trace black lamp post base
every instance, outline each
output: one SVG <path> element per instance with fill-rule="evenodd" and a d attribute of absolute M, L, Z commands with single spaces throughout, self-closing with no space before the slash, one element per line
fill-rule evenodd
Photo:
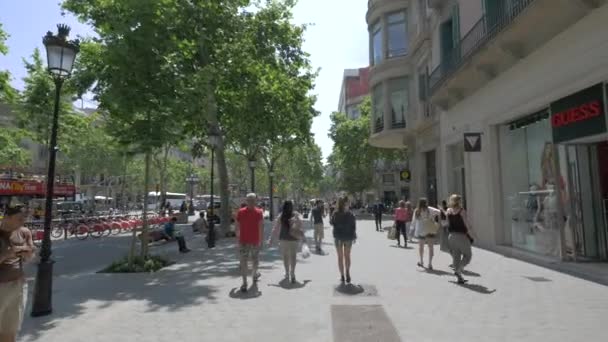
<path fill-rule="evenodd" d="M 46 261 L 41 261 L 38 265 L 36 280 L 33 295 L 33 301 L 31 315 L 33 317 L 39 317 L 48 315 L 52 313 L 52 289 L 53 267 L 54 261 L 50 259 Z"/>

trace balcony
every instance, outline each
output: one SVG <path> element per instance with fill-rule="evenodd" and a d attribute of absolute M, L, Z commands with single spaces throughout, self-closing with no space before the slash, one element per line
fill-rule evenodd
<path fill-rule="evenodd" d="M 536 49 L 585 16 L 592 10 L 607 1 L 605 0 L 581 0 L 561 1 L 557 5 L 555 0 L 512 0 L 509 6 L 492 17 L 485 15 L 466 33 L 451 53 L 444 55 L 440 65 L 432 71 L 429 77 L 430 100 L 445 111 L 456 103 L 475 92 L 501 73 L 507 70 Z"/>
<path fill-rule="evenodd" d="M 402 119 L 392 118 L 389 125 L 384 125 L 384 120 L 378 120 L 374 126 L 372 134 L 369 139 L 370 145 L 381 148 L 393 149 L 404 148 L 405 146 L 405 138 L 408 131 L 406 128 L 406 121 Z"/>

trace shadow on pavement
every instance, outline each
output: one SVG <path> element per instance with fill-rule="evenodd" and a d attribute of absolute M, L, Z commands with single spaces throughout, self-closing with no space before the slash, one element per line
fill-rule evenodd
<path fill-rule="evenodd" d="M 240 288 L 233 288 L 230 292 L 229 294 L 230 298 L 237 299 L 245 300 L 250 299 L 254 299 L 259 297 L 263 294 L 262 293 L 258 288 L 257 284 L 253 283 L 250 287 L 247 291 L 248 292 L 242 292 L 241 293 Z"/>
<path fill-rule="evenodd" d="M 288 290 L 299 289 L 304 288 L 307 284 L 311 282 L 311 280 L 305 280 L 302 282 L 296 281 L 295 283 L 291 283 L 288 279 L 284 278 L 277 284 L 268 284 L 268 286 L 277 287 L 279 287 Z"/>
<path fill-rule="evenodd" d="M 127 254 L 131 237 L 127 235 L 118 236 L 94 241 L 84 241 L 71 248 L 62 247 L 55 250 L 53 256 L 56 261 L 53 294 L 53 313 L 48 316 L 36 318 L 29 317 L 30 308 L 28 306 L 19 340 L 39 340 L 48 331 L 59 326 L 64 326 L 66 321 L 88 313 L 130 301 L 138 302 L 145 307 L 144 312 L 169 311 L 177 311 L 187 307 L 196 307 L 218 298 L 218 288 L 208 284 L 208 279 L 221 277 L 240 278 L 236 239 L 220 239 L 214 249 L 208 249 L 201 235 L 194 236 L 184 228 L 188 246 L 193 252 L 186 254 L 180 254 L 175 243 L 150 248 L 150 254 L 164 256 L 175 263 L 155 273 L 113 274 L 96 272 Z M 281 257 L 276 249 L 264 249 L 260 255 L 260 270 L 273 268 L 273 263 Z M 35 287 L 31 281 L 29 287 L 30 291 Z M 27 302 L 31 303 L 31 291 Z M 256 288 L 252 293 L 261 293 Z"/>
<path fill-rule="evenodd" d="M 497 291 L 495 290 L 497 289 L 490 290 L 486 287 L 482 285 L 476 284 L 472 284 L 468 283 L 464 284 L 459 284 L 455 281 L 451 281 L 449 282 L 459 286 L 481 294 L 492 294 Z"/>
<path fill-rule="evenodd" d="M 334 289 L 338 292 L 342 294 L 349 295 L 357 295 L 362 293 L 366 291 L 365 290 L 361 285 L 347 284 L 340 284 Z"/>
<path fill-rule="evenodd" d="M 441 270 L 435 269 L 431 270 L 427 268 L 425 268 L 426 273 L 435 275 L 440 276 L 453 275 L 453 273 L 451 273 Z"/>
<path fill-rule="evenodd" d="M 462 273 L 463 275 L 473 277 L 480 277 L 482 276 L 478 273 L 471 271 L 463 270 Z"/>
<path fill-rule="evenodd" d="M 409 245 L 405 247 L 403 246 L 394 245 L 390 245 L 389 247 L 401 249 L 412 250 L 415 248 L 410 246 Z"/>

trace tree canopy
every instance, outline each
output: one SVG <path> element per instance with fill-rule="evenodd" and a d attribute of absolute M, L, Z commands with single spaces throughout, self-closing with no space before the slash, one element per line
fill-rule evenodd
<path fill-rule="evenodd" d="M 329 137 L 335 142 L 329 161 L 333 171 L 333 176 L 337 178 L 339 188 L 354 194 L 359 194 L 373 186 L 374 180 L 374 167 L 379 160 L 390 161 L 405 157 L 403 152 L 398 150 L 382 149 L 374 147 L 369 144 L 370 126 L 371 101 L 368 96 L 360 107 L 361 116 L 356 119 L 350 119 L 343 113 L 336 112 L 331 115 L 332 124 L 330 130 Z"/>

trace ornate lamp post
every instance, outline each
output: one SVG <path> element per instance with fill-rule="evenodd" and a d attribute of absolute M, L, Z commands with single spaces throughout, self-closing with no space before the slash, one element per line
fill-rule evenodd
<path fill-rule="evenodd" d="M 252 157 L 248 162 L 250 168 L 251 174 L 251 192 L 255 192 L 255 175 L 256 159 L 255 161 Z"/>
<path fill-rule="evenodd" d="M 210 177 L 210 193 L 211 197 L 209 207 L 210 210 L 207 211 L 207 219 L 209 224 L 208 245 L 209 248 L 213 248 L 215 245 L 216 234 L 214 226 L 216 219 L 216 215 L 214 205 L 214 153 L 215 149 L 219 144 L 219 135 L 213 131 L 210 131 L 208 135 L 208 142 L 211 149 Z M 208 216 L 211 212 L 211 218 Z"/>
<path fill-rule="evenodd" d="M 194 196 L 194 188 L 197 183 L 199 183 L 200 179 L 199 178 L 196 174 L 192 172 L 186 179 L 189 185 L 190 204 L 188 208 L 188 215 L 191 216 L 195 214 L 194 205 L 193 206 L 194 200 L 193 202 Z"/>
<path fill-rule="evenodd" d="M 79 51 L 79 40 L 68 41 L 68 36 L 71 29 L 66 25 L 59 24 L 57 36 L 50 31 L 42 38 L 46 49 L 47 55 L 48 69 L 53 78 L 55 85 L 55 101 L 51 135 L 49 145 L 49 162 L 48 166 L 46 199 L 44 223 L 44 232 L 33 297 L 31 316 L 35 317 L 47 315 L 52 313 L 52 291 L 53 261 L 51 257 L 51 241 L 50 236 L 52 220 L 52 200 L 54 196 L 54 187 L 57 145 L 58 122 L 61 88 L 65 79 L 70 76 L 76 56 Z"/>

